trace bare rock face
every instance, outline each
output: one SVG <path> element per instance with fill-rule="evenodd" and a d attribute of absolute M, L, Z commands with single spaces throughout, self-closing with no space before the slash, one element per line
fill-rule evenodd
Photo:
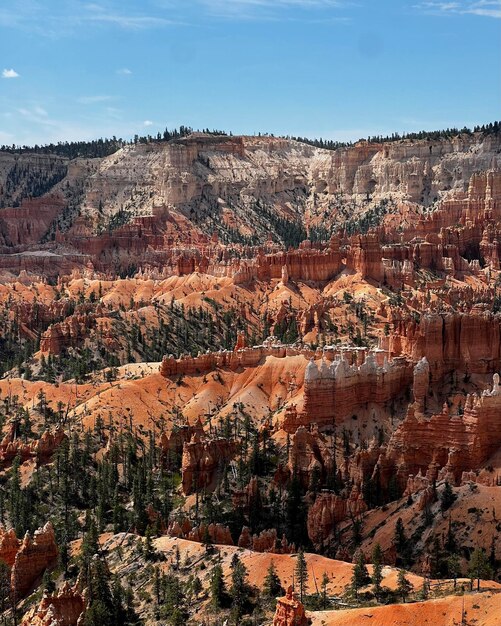
<path fill-rule="evenodd" d="M 183 449 L 184 444 L 189 443 L 195 435 L 200 441 L 204 436 L 204 429 L 200 418 L 193 426 L 187 424 L 173 430 L 170 434 L 162 433 L 160 442 L 160 446 L 164 463 L 168 466 L 175 466 L 177 459 L 182 457 Z"/>
<path fill-rule="evenodd" d="M 3 232 L 7 231 L 7 238 L 6 243 L 13 246 L 39 243 L 39 241 L 47 231 L 52 222 L 63 209 L 65 205 L 64 201 L 61 196 L 46 196 L 42 198 L 27 199 L 23 201 L 20 207 L 4 209 L 1 213 L 0 222 L 4 225 Z"/>
<path fill-rule="evenodd" d="M 409 384 L 412 376 L 411 363 L 405 359 L 396 359 L 378 365 L 376 354 L 369 352 L 367 354 L 360 352 L 362 363 L 358 366 L 356 361 L 351 365 L 345 355 L 340 355 L 331 363 L 323 360 L 319 368 L 313 359 L 306 368 L 304 387 L 304 411 L 308 421 L 315 421 L 319 426 L 332 423 L 335 418 L 337 423 L 356 412 L 357 408 L 366 403 L 372 402 L 382 405 L 388 402 Z"/>
<path fill-rule="evenodd" d="M 429 365 L 426 357 L 423 357 L 416 365 L 414 369 L 413 394 L 414 394 L 415 406 L 417 412 L 424 413 L 426 406 L 426 399 L 429 387 L 429 378 L 430 374 L 429 369 Z"/>
<path fill-rule="evenodd" d="M 305 486 L 308 486 L 315 474 L 318 479 L 324 478 L 333 471 L 334 461 L 332 451 L 329 447 L 325 438 L 314 426 L 311 431 L 301 425 L 293 436 L 289 450 L 288 469 L 291 475 L 295 470 Z"/>
<path fill-rule="evenodd" d="M 17 552 L 18 553 L 21 542 L 16 536 L 14 529 L 6 530 L 2 527 L 0 530 L 0 559 L 4 561 L 9 567 L 13 566 Z"/>
<path fill-rule="evenodd" d="M 336 525 L 350 517 L 355 517 L 360 515 L 366 511 L 367 507 L 362 495 L 356 487 L 354 487 L 348 499 L 342 497 L 331 493 L 323 493 L 318 495 L 315 501 L 308 511 L 307 526 L 309 537 L 316 549 L 321 549 L 324 543 L 331 535 Z"/>
<path fill-rule="evenodd" d="M 96 317 L 100 314 L 97 311 L 96 314 L 86 314 L 74 315 L 67 317 L 64 321 L 51 325 L 42 335 L 40 343 L 40 351 L 47 355 L 56 355 L 60 354 L 62 350 L 70 347 L 81 346 L 90 332 L 96 325 Z"/>
<path fill-rule="evenodd" d="M 307 626 L 308 622 L 303 605 L 298 599 L 292 587 L 288 587 L 286 596 L 277 599 L 277 603 L 276 610 L 273 622 L 273 626 Z"/>
<path fill-rule="evenodd" d="M 127 146 L 106 158 L 69 160 L 51 155 L 0 153 L 0 243 L 16 253 L 1 258 L 1 267 L 30 270 L 41 268 L 48 273 L 56 266 L 91 263 L 104 271 L 134 264 L 177 267 L 179 273 L 217 269 L 224 273 L 226 265 L 191 251 L 171 259 L 175 245 L 203 248 L 217 242 L 217 233 L 228 235 L 237 231 L 240 236 L 256 236 L 263 244 L 271 233 L 280 238 L 273 215 L 304 228 L 337 226 L 342 230 L 347 224 L 384 205 L 389 211 L 381 218 L 381 232 L 353 239 L 347 262 L 369 279 L 390 284 L 412 279 L 413 261 L 453 273 L 464 270 L 460 257 L 469 243 L 479 244 L 491 268 L 499 263 L 501 237 L 493 230 L 482 236 L 488 221 L 499 217 L 500 193 L 499 160 L 500 136 L 477 133 L 444 140 L 402 141 L 380 144 L 363 142 L 331 152 L 300 143 L 272 137 L 219 137 L 196 134 L 179 140 Z M 286 280 L 330 280 L 340 269 L 342 260 L 334 245 L 328 253 L 296 254 L 281 253 L 263 263 L 254 253 L 252 263 L 231 262 L 229 271 L 236 281 L 246 282 L 256 276 L 281 277 L 284 266 Z M 461 240 L 452 243 L 453 229 L 439 242 L 426 241 L 427 236 L 457 224 L 465 227 Z M 407 249 L 382 244 L 395 242 L 395 228 L 401 220 L 405 225 L 402 234 Z M 44 263 L 40 252 L 55 255 Z M 76 206 L 71 217 L 66 216 L 68 206 Z"/>
<path fill-rule="evenodd" d="M 428 362 L 432 380 L 439 380 L 446 373 L 454 370 L 485 374 L 501 369 L 501 316 L 485 311 L 473 309 L 469 314 L 449 313 L 443 314 L 433 313 L 423 316 L 419 323 L 412 319 L 406 319 L 395 322 L 395 330 L 389 341 L 389 351 L 391 355 L 408 355 L 415 363 L 425 356 Z"/>
<path fill-rule="evenodd" d="M 390 439 L 386 452 L 386 463 L 391 462 L 401 485 L 405 485 L 409 475 L 427 477 L 429 481 L 439 478 L 446 478 L 455 484 L 459 484 L 464 472 L 480 468 L 501 445 L 501 389 L 499 383 L 499 375 L 495 373 L 492 389 L 480 395 L 468 395 L 462 414 L 450 414 L 446 403 L 441 413 L 426 417 L 417 415 L 411 410 Z M 413 489 L 412 485 L 407 484 L 407 489 Z M 441 467 L 443 475 L 438 476 Z"/>
<path fill-rule="evenodd" d="M 25 442 L 16 435 L 15 424 L 12 424 L 9 434 L 8 432 L 0 443 L 0 467 L 5 467 L 11 464 L 15 457 L 19 456 L 22 463 L 33 458 L 40 464 L 47 463 L 67 436 L 62 428 L 58 428 L 54 431 L 45 430 L 38 440 Z"/>
<path fill-rule="evenodd" d="M 377 233 L 372 233 L 360 236 L 353 241 L 351 248 L 350 259 L 347 263 L 360 273 L 363 279 L 371 279 L 380 284 L 383 280 L 384 274 L 382 256 L 382 248 Z"/>
<path fill-rule="evenodd" d="M 234 456 L 238 449 L 238 442 L 229 440 L 224 438 L 212 439 L 200 439 L 198 435 L 194 435 L 190 442 L 184 444 L 183 449 L 181 473 L 182 473 L 182 485 L 183 493 L 187 495 L 204 487 L 210 487 L 216 471 L 225 463 L 230 461 Z"/>
<path fill-rule="evenodd" d="M 252 535 L 248 527 L 244 526 L 238 541 L 238 546 L 244 548 L 252 550 L 256 552 L 264 552 L 280 554 L 292 554 L 295 550 L 295 546 L 288 543 L 285 534 L 280 541 L 278 538 L 276 529 L 265 530 L 257 535 Z"/>
<path fill-rule="evenodd" d="M 170 524 L 167 530 L 167 534 L 173 537 L 181 538 L 200 543 L 204 542 L 208 539 L 213 543 L 220 545 L 234 545 L 233 539 L 229 528 L 220 524 L 216 524 L 212 523 L 207 525 L 202 523 L 194 528 L 188 519 L 185 519 L 180 522 L 176 521 Z"/>
<path fill-rule="evenodd" d="M 19 550 L 16 554 L 11 574 L 11 586 L 17 598 L 22 598 L 28 593 L 33 585 L 46 569 L 54 564 L 57 560 L 58 552 L 53 528 L 49 521 L 43 528 L 36 531 L 33 538 L 27 533 L 22 542 Z"/>
<path fill-rule="evenodd" d="M 80 626 L 83 622 L 85 614 L 86 602 L 84 598 L 76 587 L 72 588 L 67 581 L 55 595 L 49 595 L 46 591 L 37 607 L 36 605 L 24 615 L 21 626 Z"/>
<path fill-rule="evenodd" d="M 189 541 L 204 542 L 207 535 L 213 543 L 221 545 L 234 545 L 230 530 L 227 526 L 223 526 L 219 524 L 210 524 L 206 526 L 205 524 L 200 524 L 199 526 L 194 528 L 186 537 Z"/>

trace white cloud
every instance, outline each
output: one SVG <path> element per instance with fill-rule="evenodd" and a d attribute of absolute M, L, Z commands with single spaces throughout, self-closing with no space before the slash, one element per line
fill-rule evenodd
<path fill-rule="evenodd" d="M 201 0 L 204 5 L 221 8 L 222 7 L 232 8 L 233 7 L 245 7 L 290 8 L 303 8 L 307 9 L 314 8 L 329 8 L 342 6 L 347 3 L 339 0 Z"/>
<path fill-rule="evenodd" d="M 461 2 L 439 2 L 431 1 L 421 2 L 413 7 L 427 13 L 442 15 L 474 15 L 501 19 L 501 0 L 478 0 L 474 2 L 464 0 Z"/>
<path fill-rule="evenodd" d="M 35 106 L 34 108 L 34 112 L 40 116 L 45 117 L 49 116 L 48 115 L 47 111 L 44 108 L 40 106 Z"/>
<path fill-rule="evenodd" d="M 121 0 L 109 0 L 97 2 L 85 2 L 85 0 L 66 0 L 48 10 L 43 0 L 1 0 L 0 13 L 0 26 L 34 32 L 44 37 L 57 38 L 71 36 L 81 32 L 82 28 L 97 27 L 113 27 L 129 30 L 141 30 L 167 27 L 173 25 L 181 25 L 182 23 L 170 18 L 170 15 L 151 10 L 144 9 L 125 11 Z"/>
<path fill-rule="evenodd" d="M 15 70 L 11 68 L 12 69 L 4 69 L 2 73 L 2 78 L 9 79 L 16 78 L 20 76 Z"/>
<path fill-rule="evenodd" d="M 133 30 L 171 25 L 175 23 L 171 20 L 161 16 L 155 15 L 146 15 L 126 14 L 115 11 L 109 11 L 99 4 L 89 4 L 85 6 L 86 12 L 80 16 L 80 20 L 99 23 L 115 25 L 125 29 L 133 29 Z"/>
<path fill-rule="evenodd" d="M 112 96 L 106 95 L 95 95 L 93 96 L 85 96 L 77 98 L 77 102 L 83 104 L 92 104 L 104 102 L 108 101 L 112 99 Z"/>
<path fill-rule="evenodd" d="M 273 19 L 278 16 L 279 12 L 292 9 L 299 9 L 304 11 L 334 9 L 345 7 L 352 3 L 351 1 L 341 0 L 198 0 L 213 16 L 244 19 Z"/>
<path fill-rule="evenodd" d="M 150 120 L 146 120 L 143 122 L 143 126 L 145 127 L 149 127 L 153 125 L 153 122 Z"/>
<path fill-rule="evenodd" d="M 125 67 L 125 68 L 118 69 L 116 73 L 119 75 L 127 76 L 128 75 L 132 75 L 132 71 L 129 69 Z"/>

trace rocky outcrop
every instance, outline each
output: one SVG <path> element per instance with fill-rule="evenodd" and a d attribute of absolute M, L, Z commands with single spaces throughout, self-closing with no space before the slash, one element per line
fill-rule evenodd
<path fill-rule="evenodd" d="M 377 233 L 372 233 L 355 237 L 351 244 L 351 249 L 349 254 L 348 265 L 360 273 L 363 279 L 370 279 L 379 283 L 383 282 L 384 274 L 382 256 L 382 248 Z"/>
<path fill-rule="evenodd" d="M 9 567 L 12 567 L 14 563 L 17 552 L 18 553 L 21 542 L 16 536 L 14 529 L 7 530 L 0 526 L 0 560 L 4 561 Z"/>
<path fill-rule="evenodd" d="M 59 196 L 47 196 L 42 198 L 25 199 L 19 207 L 3 209 L 0 214 L 0 223 L 2 230 L 7 232 L 7 244 L 13 246 L 32 244 L 38 243 L 48 230 L 52 222 L 60 212 L 64 209 L 65 203 L 63 199 Z"/>
<path fill-rule="evenodd" d="M 395 228 L 405 243 L 461 224 L 476 231 L 468 243 L 480 244 L 482 233 L 489 220 L 498 218 L 500 201 L 499 152 L 501 141 L 499 134 L 461 134 L 453 139 L 412 141 L 406 140 L 380 144 L 360 142 L 353 146 L 331 151 L 280 138 L 211 136 L 196 133 L 176 141 L 142 143 L 126 146 L 103 159 L 76 159 L 72 161 L 52 155 L 0 153 L 0 202 L 3 207 L 0 223 L 0 243 L 17 254 L 5 259 L 6 267 L 18 268 L 23 246 L 43 247 L 44 252 L 54 244 L 52 266 L 74 262 L 79 254 L 82 267 L 90 260 L 98 270 L 127 270 L 131 264 L 161 268 L 168 264 L 181 273 L 190 273 L 214 265 L 214 258 L 206 260 L 187 249 L 216 243 L 218 233 L 228 239 L 253 236 L 264 243 L 270 234 L 278 241 L 284 236 L 283 223 L 308 229 L 325 228 L 331 232 L 386 206 L 380 217 L 381 237 L 362 235 L 348 256 L 364 277 L 377 281 L 393 280 L 391 268 L 386 266 L 379 241 L 396 242 Z M 335 245 L 328 250 L 310 255 L 282 252 L 276 258 L 247 263 L 230 262 L 235 280 L 245 282 L 256 276 L 282 277 L 282 267 L 291 280 L 329 280 L 341 269 L 341 258 Z M 494 268 L 500 252 L 492 239 L 485 240 L 481 250 Z M 433 263 L 450 257 L 457 272 L 456 256 L 436 250 Z M 409 275 L 409 266 L 395 270 L 400 277 Z M 427 263 L 430 245 L 418 254 Z M 55 244 L 41 242 L 55 234 Z M 28 256 L 23 262 L 29 271 L 31 261 Z M 175 247 L 180 246 L 179 254 L 172 254 Z M 48 261 L 45 272 L 52 270 Z"/>
<path fill-rule="evenodd" d="M 215 473 L 227 463 L 233 459 L 239 447 L 239 442 L 223 438 L 211 439 L 201 439 L 199 435 L 195 434 L 189 443 L 185 443 L 183 448 L 181 474 L 182 472 L 182 487 L 184 495 L 188 495 L 203 488 L 209 488 L 212 484 Z"/>
<path fill-rule="evenodd" d="M 414 369 L 413 392 L 416 412 L 420 413 L 424 413 L 426 408 L 426 400 L 429 388 L 429 379 L 430 373 L 429 368 L 429 364 L 425 356 L 416 365 Z"/>
<path fill-rule="evenodd" d="M 277 599 L 277 603 L 275 615 L 273 621 L 273 626 L 307 626 L 309 622 L 306 616 L 303 604 L 299 600 L 293 590 L 292 586 L 288 588 L 286 596 Z"/>
<path fill-rule="evenodd" d="M 187 518 L 180 521 L 175 521 L 170 524 L 167 530 L 167 534 L 173 537 L 181 538 L 200 543 L 204 543 L 208 540 L 214 544 L 223 545 L 234 545 L 233 539 L 229 528 L 220 524 L 216 524 L 212 523 L 207 525 L 202 523 L 194 528 L 191 523 Z"/>
<path fill-rule="evenodd" d="M 205 435 L 202 422 L 199 418 L 194 425 L 186 424 L 180 427 L 174 427 L 169 434 L 163 432 L 161 436 L 160 445 L 162 452 L 162 458 L 165 465 L 170 468 L 176 469 L 182 457 L 184 444 L 189 443 L 194 436 L 200 441 Z"/>
<path fill-rule="evenodd" d="M 244 525 L 238 541 L 238 547 L 249 549 L 255 552 L 264 552 L 280 554 L 292 554 L 295 550 L 295 546 L 289 544 L 284 534 L 281 540 L 278 537 L 276 529 L 263 530 L 261 533 L 252 535 L 248 527 Z"/>
<path fill-rule="evenodd" d="M 86 600 L 76 586 L 72 588 L 67 581 L 56 594 L 50 595 L 45 591 L 43 596 L 38 605 L 30 609 L 24 616 L 20 626 L 81 626 L 84 620 L 86 605 Z"/>
<path fill-rule="evenodd" d="M 308 511 L 307 523 L 308 535 L 312 543 L 316 549 L 321 550 L 327 540 L 331 537 L 336 525 L 348 519 L 355 519 L 361 515 L 367 510 L 367 506 L 361 494 L 358 489 L 354 487 L 348 499 L 332 493 L 322 493 L 317 496 L 313 504 Z"/>
<path fill-rule="evenodd" d="M 304 413 L 308 420 L 319 425 L 338 423 L 357 412 L 357 408 L 369 403 L 383 405 L 403 391 L 412 381 L 412 368 L 410 362 L 403 358 L 398 358 L 378 364 L 376 354 L 372 352 L 362 353 L 363 363 L 350 365 L 344 355 L 340 355 L 331 363 L 324 359 L 318 367 L 313 358 L 306 369 L 304 384 Z"/>
<path fill-rule="evenodd" d="M 419 322 L 411 317 L 394 321 L 394 328 L 387 340 L 383 340 L 382 347 L 386 346 L 391 356 L 406 355 L 415 363 L 425 356 L 428 362 L 432 381 L 440 380 L 445 374 L 454 370 L 462 372 L 485 374 L 501 369 L 501 316 L 484 310 L 480 307 L 475 307 L 468 313 L 425 314 Z"/>
<path fill-rule="evenodd" d="M 40 437 L 33 441 L 25 441 L 17 436 L 15 423 L 12 422 L 10 432 L 5 435 L 0 444 L 0 467 L 5 467 L 11 464 L 15 457 L 19 456 L 22 463 L 33 458 L 39 464 L 43 464 L 49 462 L 57 449 L 61 444 L 63 440 L 67 437 L 62 428 L 58 428 L 54 431 L 44 430 Z"/>
<path fill-rule="evenodd" d="M 410 408 L 406 418 L 391 437 L 386 450 L 385 473 L 392 466 L 401 485 L 405 486 L 410 475 L 416 476 L 423 475 L 431 482 L 439 477 L 439 470 L 443 468 L 443 477 L 456 484 L 460 483 L 463 473 L 482 467 L 501 445 L 501 389 L 499 385 L 499 375 L 495 374 L 492 389 L 480 395 L 468 395 L 461 413 L 451 414 L 448 407 L 445 403 L 442 412 L 428 417 L 417 415 Z"/>
<path fill-rule="evenodd" d="M 42 334 L 40 342 L 40 351 L 45 355 L 58 355 L 65 349 L 76 346 L 81 347 L 90 333 L 96 326 L 96 319 L 101 313 L 98 309 L 94 314 L 76 314 L 68 317 L 62 322 L 51 324 L 47 330 Z"/>
<path fill-rule="evenodd" d="M 11 582 L 13 590 L 17 597 L 24 597 L 38 578 L 42 575 L 45 570 L 56 562 L 58 553 L 53 527 L 49 522 L 43 528 L 35 531 L 33 538 L 27 533 L 24 538 L 19 550 L 16 555 L 11 575 Z"/>
<path fill-rule="evenodd" d="M 335 463 L 334 455 L 335 449 L 331 439 L 321 434 L 314 424 L 310 430 L 303 426 L 298 428 L 291 440 L 288 459 L 288 469 L 291 476 L 295 473 L 307 488 L 310 484 L 314 479 L 319 483 L 324 481 L 328 475 L 332 474 Z"/>
<path fill-rule="evenodd" d="M 46 569 L 54 565 L 57 560 L 58 552 L 53 527 L 49 521 L 43 528 L 35 531 L 33 538 L 27 532 L 22 542 L 16 538 L 14 531 L 6 531 L 0 528 L 0 556 L 11 568 L 11 585 L 13 593 L 18 600 L 24 597 L 31 589 L 35 582 L 39 579 Z"/>

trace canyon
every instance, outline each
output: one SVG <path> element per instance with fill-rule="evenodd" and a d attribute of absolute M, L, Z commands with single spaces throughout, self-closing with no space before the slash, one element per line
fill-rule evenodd
<path fill-rule="evenodd" d="M 468 574 L 477 548 L 489 559 L 489 590 L 478 595 L 479 606 L 496 607 L 501 556 L 497 512 L 501 505 L 501 156 L 501 135 L 481 131 L 431 139 L 362 142 L 331 150 L 284 138 L 194 134 L 168 141 L 154 140 L 125 145 L 109 156 L 75 158 L 26 152 L 0 152 L 0 474 L 8 492 L 0 535 L 0 556 L 8 566 L 11 592 L 23 603 L 24 625 L 77 626 L 95 601 L 86 575 L 108 576 L 113 596 L 115 572 L 126 572 L 121 593 L 133 593 L 135 606 L 153 621 L 153 599 L 179 576 L 194 607 L 209 615 L 211 575 L 220 562 L 228 588 L 240 557 L 251 585 L 260 586 L 266 568 L 276 565 L 283 591 L 266 616 L 277 626 L 361 619 L 346 588 L 360 552 L 369 563 L 378 545 L 388 584 L 387 601 L 396 602 L 397 568 L 406 568 L 415 585 Z M 315 611 L 298 600 L 293 573 L 299 548 L 311 549 L 310 596 L 318 596 Z M 326 584 L 346 611 L 319 610 L 321 566 L 331 577 Z M 365 592 L 374 619 L 397 619 L 371 590 Z M 23 506 L 32 506 L 44 528 L 24 536 Z M 438 623 L 442 605 L 438 596 L 423 603 L 423 612 Z M 410 547 L 407 553 L 396 539 L 402 525 Z M 46 570 L 44 595 L 31 595 Z M 14 533 L 13 511 L 19 511 L 21 533 Z M 204 591 L 193 592 L 196 573 Z M 47 581 L 55 567 L 56 590 Z"/>

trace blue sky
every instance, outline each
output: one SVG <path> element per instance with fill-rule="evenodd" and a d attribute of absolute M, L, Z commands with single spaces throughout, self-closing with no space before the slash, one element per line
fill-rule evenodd
<path fill-rule="evenodd" d="M 0 143 L 26 144 L 110 136 L 130 137 L 184 124 L 196 127 L 219 128 L 247 134 L 267 132 L 347 140 L 375 134 L 470 125 L 501 119 L 501 0 L 462 0 L 441 2 L 412 0 L 86 0 L 0 0 Z"/>

